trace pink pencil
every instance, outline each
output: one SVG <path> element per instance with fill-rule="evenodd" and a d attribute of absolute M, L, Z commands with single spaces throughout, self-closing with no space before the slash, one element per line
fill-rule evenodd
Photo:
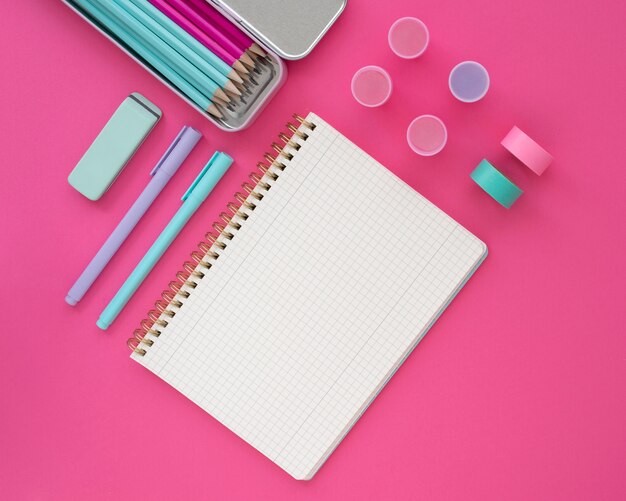
<path fill-rule="evenodd" d="M 166 0 L 170 5 L 189 21 L 205 33 L 209 39 L 213 40 L 215 44 L 229 54 L 236 60 L 240 60 L 250 66 L 254 67 L 254 61 L 248 55 L 244 53 L 227 37 L 216 27 L 210 23 L 205 19 L 189 5 L 183 0 Z"/>
<path fill-rule="evenodd" d="M 203 16 L 206 21 L 216 26 L 238 46 L 242 55 L 247 49 L 259 55 L 266 56 L 265 52 L 249 37 L 243 31 L 239 29 L 225 18 L 218 10 L 211 6 L 203 0 L 187 0 L 194 7 L 197 12 Z"/>
<path fill-rule="evenodd" d="M 149 0 L 151 4 L 160 10 L 164 14 L 213 52 L 217 56 L 238 71 L 248 74 L 248 71 L 243 64 L 219 45 L 219 44 L 209 37 L 201 30 L 164 0 Z"/>

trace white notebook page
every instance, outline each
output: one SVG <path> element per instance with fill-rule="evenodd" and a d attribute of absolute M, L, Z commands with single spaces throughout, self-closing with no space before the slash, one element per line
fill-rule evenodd
<path fill-rule="evenodd" d="M 163 317 L 170 322 L 144 356 L 132 356 L 299 480 L 312 476 L 486 255 L 484 244 L 313 113 L 306 118 L 317 125 L 313 132 L 301 125 L 300 130 L 310 135 L 307 141 L 295 138 L 302 146 L 290 161 L 261 201 L 252 200 L 257 206 L 226 247 L 173 319 Z"/>

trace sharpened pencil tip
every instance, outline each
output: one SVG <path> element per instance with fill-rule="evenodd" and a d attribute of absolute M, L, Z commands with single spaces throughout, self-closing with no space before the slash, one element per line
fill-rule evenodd
<path fill-rule="evenodd" d="M 249 70 L 239 61 L 235 61 L 233 65 L 232 65 L 235 70 L 240 73 L 247 74 L 249 73 Z"/>
<path fill-rule="evenodd" d="M 243 79 L 241 77 L 234 68 L 228 75 L 227 75 L 229 79 L 238 83 L 243 83 Z"/>
<path fill-rule="evenodd" d="M 229 104 L 225 101 L 214 95 L 212 99 L 213 102 L 216 106 L 227 107 L 228 105 Z"/>
<path fill-rule="evenodd" d="M 240 56 L 239 61 L 247 65 L 252 68 L 256 67 L 255 66 L 254 60 L 247 54 L 245 53 L 243 53 L 241 57 Z"/>
<path fill-rule="evenodd" d="M 230 99 L 226 93 L 221 89 L 217 89 L 214 94 L 217 97 L 222 100 L 226 102 L 230 102 Z"/>
<path fill-rule="evenodd" d="M 229 81 L 227 81 L 224 87 L 224 90 L 228 93 L 232 93 L 238 96 L 242 95 L 241 94 L 237 87 L 233 82 Z"/>
<path fill-rule="evenodd" d="M 253 43 L 249 48 L 249 50 L 258 55 L 264 58 L 267 54 L 267 52 L 262 49 L 257 43 Z"/>
<path fill-rule="evenodd" d="M 207 109 L 206 111 L 210 114 L 218 118 L 223 118 L 223 116 L 222 114 L 214 104 L 211 104 Z"/>

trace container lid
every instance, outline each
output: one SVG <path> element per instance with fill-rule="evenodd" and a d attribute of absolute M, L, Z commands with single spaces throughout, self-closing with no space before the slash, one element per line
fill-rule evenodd
<path fill-rule="evenodd" d="M 211 0 L 217 7 L 228 15 L 247 32 L 277 54 L 284 59 L 299 59 L 309 54 L 313 48 L 327 31 L 344 9 L 347 0 L 226 0 Z"/>

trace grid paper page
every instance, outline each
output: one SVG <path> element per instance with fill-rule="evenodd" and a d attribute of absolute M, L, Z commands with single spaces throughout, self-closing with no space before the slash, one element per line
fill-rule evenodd
<path fill-rule="evenodd" d="M 487 254 L 484 244 L 313 113 L 306 118 L 317 125 L 314 131 L 299 127 L 309 140 L 295 139 L 301 144 L 276 181 L 244 223 L 227 246 L 181 308 L 144 356 L 132 356 L 298 479 L 310 479 Z"/>

